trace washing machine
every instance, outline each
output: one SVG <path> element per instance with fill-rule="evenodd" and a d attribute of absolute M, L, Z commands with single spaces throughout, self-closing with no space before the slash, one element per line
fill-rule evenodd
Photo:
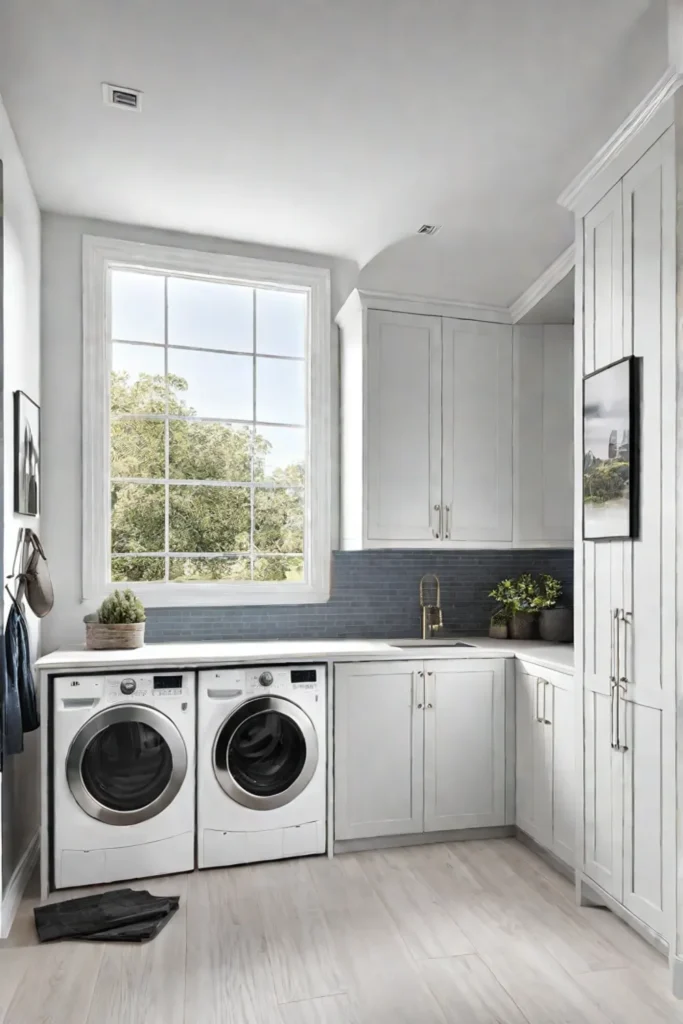
<path fill-rule="evenodd" d="M 195 828 L 195 735 L 196 713 L 195 674 L 191 672 L 151 672 L 147 673 L 61 677 L 53 680 L 52 763 L 52 850 L 53 886 L 57 889 L 194 870 Z"/>
<path fill-rule="evenodd" d="M 199 868 L 206 868 L 324 853 L 326 848 L 326 668 L 319 665 L 251 666 L 201 671 L 198 678 L 197 851 Z"/>

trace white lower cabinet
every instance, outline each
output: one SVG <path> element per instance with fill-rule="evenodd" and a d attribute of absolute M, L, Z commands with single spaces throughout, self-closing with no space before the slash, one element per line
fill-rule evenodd
<path fill-rule="evenodd" d="M 575 770 L 573 712 L 573 676 L 518 661 L 516 669 L 516 823 L 521 830 L 568 865 L 573 867 L 575 856 Z"/>
<path fill-rule="evenodd" d="M 438 660 L 342 664 L 335 667 L 334 736 L 335 840 L 342 840 L 502 825 L 506 824 L 506 729 L 505 662 L 501 660 Z"/>
<path fill-rule="evenodd" d="M 505 824 L 506 757 L 505 752 L 505 685 L 504 662 L 475 661 L 427 662 L 425 672 L 424 759 L 424 831 L 463 829 Z"/>

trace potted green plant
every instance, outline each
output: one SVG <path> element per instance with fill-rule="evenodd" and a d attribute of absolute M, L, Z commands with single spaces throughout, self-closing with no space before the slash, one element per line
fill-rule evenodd
<path fill-rule="evenodd" d="M 562 593 L 562 585 L 560 581 L 548 574 L 541 574 L 539 588 L 539 593 L 534 605 L 540 610 L 539 623 L 539 631 L 541 639 L 552 642 L 570 642 L 573 637 L 573 614 L 570 608 L 557 606 Z"/>
<path fill-rule="evenodd" d="M 489 596 L 493 597 L 501 606 L 508 618 L 508 635 L 510 639 L 525 640 L 532 639 L 535 633 L 538 611 L 535 602 L 541 592 L 539 586 L 530 573 L 523 573 L 514 580 L 508 579 L 503 580 L 491 591 Z"/>
<path fill-rule="evenodd" d="M 146 615 L 143 604 L 129 588 L 122 591 L 116 590 L 103 601 L 97 613 L 86 616 L 84 620 L 86 625 L 86 648 L 91 649 L 132 649 L 144 646 L 145 624 Z"/>
<path fill-rule="evenodd" d="M 490 620 L 489 631 L 489 637 L 496 639 L 507 639 L 508 635 L 508 615 L 505 609 L 501 607 L 494 612 Z"/>

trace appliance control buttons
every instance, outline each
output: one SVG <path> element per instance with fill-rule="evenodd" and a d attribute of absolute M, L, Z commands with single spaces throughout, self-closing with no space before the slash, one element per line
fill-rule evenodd
<path fill-rule="evenodd" d="M 267 687 L 273 684 L 274 678 L 272 672 L 268 671 L 263 671 L 260 675 L 258 680 L 261 686 Z"/>
<path fill-rule="evenodd" d="M 125 695 L 130 695 L 134 693 L 136 689 L 136 684 L 135 680 L 131 679 L 123 679 L 120 685 L 121 694 L 122 693 Z"/>

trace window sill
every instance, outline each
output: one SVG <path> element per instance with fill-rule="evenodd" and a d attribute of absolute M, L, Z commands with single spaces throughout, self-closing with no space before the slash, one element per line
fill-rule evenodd
<path fill-rule="evenodd" d="M 84 602 L 99 601 L 105 596 L 118 589 L 131 589 L 147 608 L 223 606 L 293 605 L 326 603 L 330 598 L 329 588 L 317 587 L 311 584 L 254 584 L 244 587 L 214 583 L 118 583 L 104 585 L 99 593 L 84 594 Z"/>

